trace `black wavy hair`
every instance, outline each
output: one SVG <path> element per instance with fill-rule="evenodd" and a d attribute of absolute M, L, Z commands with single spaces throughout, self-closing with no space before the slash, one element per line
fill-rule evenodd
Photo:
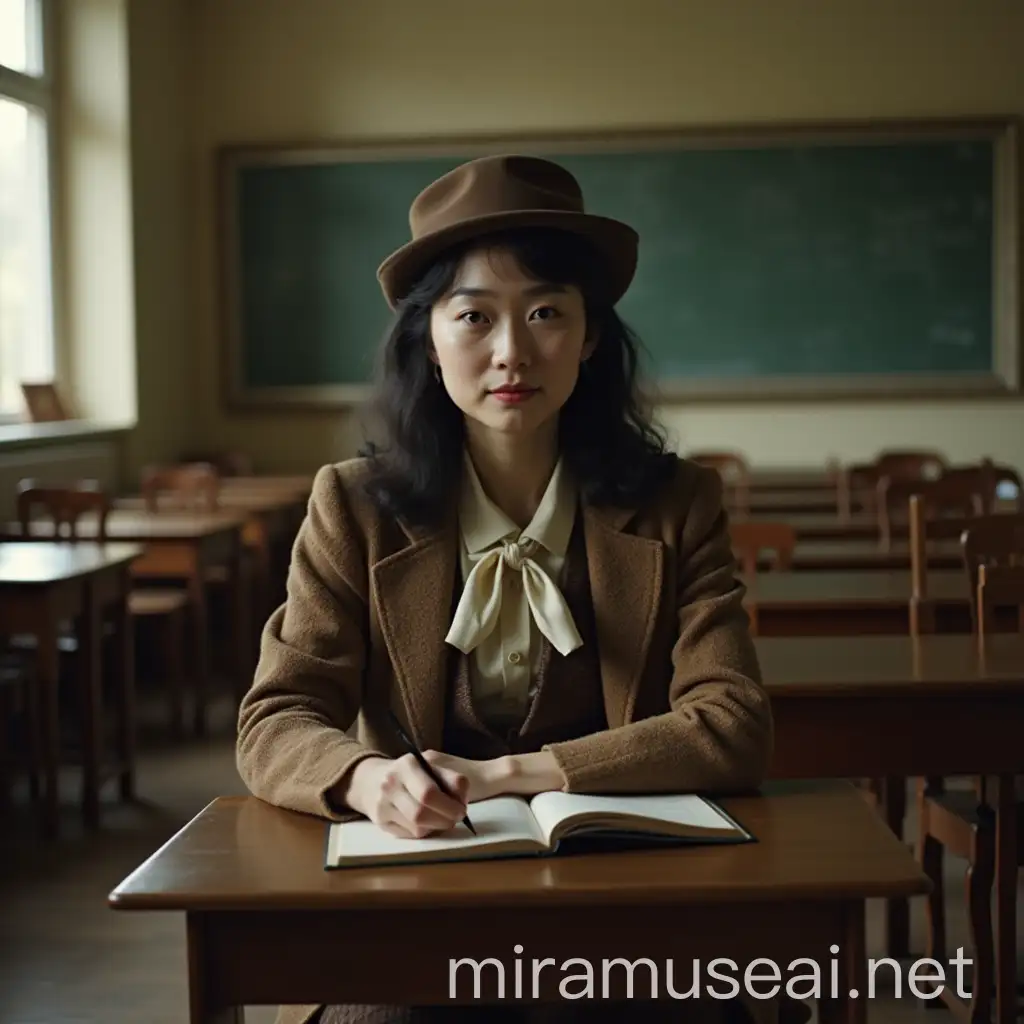
<path fill-rule="evenodd" d="M 443 252 L 401 300 L 379 350 L 376 391 L 369 409 L 383 435 L 380 442 L 368 441 L 359 453 L 371 461 L 365 487 L 380 508 L 413 525 L 437 525 L 448 506 L 461 475 L 465 418 L 436 377 L 429 354 L 431 307 L 451 288 L 465 254 L 476 248 L 499 247 L 511 253 L 526 275 L 546 283 L 578 286 L 584 298 L 588 335 L 598 340 L 559 416 L 558 448 L 584 499 L 595 505 L 630 506 L 651 498 L 674 470 L 675 456 L 666 451 L 664 437 L 649 418 L 638 387 L 639 341 L 607 300 L 602 263 L 594 249 L 582 237 L 556 229 L 524 228 L 478 237 Z"/>

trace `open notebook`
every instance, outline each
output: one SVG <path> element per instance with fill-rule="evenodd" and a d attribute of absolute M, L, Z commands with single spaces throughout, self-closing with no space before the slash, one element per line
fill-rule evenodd
<path fill-rule="evenodd" d="M 555 854 L 568 848 L 582 850 L 668 844 L 736 843 L 753 841 L 753 836 L 713 802 L 694 794 L 605 796 L 570 794 L 553 791 L 539 794 L 528 800 L 518 796 L 502 796 L 469 804 L 469 817 L 478 833 L 475 837 L 462 822 L 449 831 L 421 839 L 394 837 L 366 819 L 329 825 L 325 859 L 326 868 Z"/>

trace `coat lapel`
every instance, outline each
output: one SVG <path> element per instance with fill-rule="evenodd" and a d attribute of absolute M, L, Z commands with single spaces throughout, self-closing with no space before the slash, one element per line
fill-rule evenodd
<path fill-rule="evenodd" d="M 621 532 L 634 514 L 629 510 L 592 508 L 588 506 L 584 508 L 587 558 L 599 650 L 603 692 L 609 728 L 616 728 L 631 720 L 638 687 L 644 671 L 657 617 L 663 578 L 664 549 L 661 542 Z"/>
<path fill-rule="evenodd" d="M 449 518 L 447 525 L 437 532 L 421 537 L 411 536 L 414 542 L 372 566 L 373 594 L 378 620 L 409 719 L 410 734 L 421 749 L 440 749 L 443 735 L 448 648 L 444 641 L 450 624 L 457 558 L 457 527 L 454 518 Z"/>
<path fill-rule="evenodd" d="M 443 739 L 449 648 L 443 640 L 449 629 L 458 561 L 458 526 L 455 511 L 440 530 L 422 535 L 409 533 L 410 544 L 372 566 L 373 596 L 377 617 L 409 719 L 410 733 L 421 749 L 440 749 Z M 629 722 L 654 632 L 663 581 L 664 549 L 660 542 L 622 532 L 635 512 L 628 509 L 605 509 L 583 506 L 587 562 L 599 649 L 603 694 L 609 728 Z"/>

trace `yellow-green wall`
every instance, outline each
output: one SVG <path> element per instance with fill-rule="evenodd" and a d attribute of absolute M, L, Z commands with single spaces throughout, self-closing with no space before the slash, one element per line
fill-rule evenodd
<path fill-rule="evenodd" d="M 567 129 L 1007 113 L 1024 115 L 1024 4 L 1016 0 L 540 0 L 433 0 L 194 0 L 188 18 L 189 96 L 187 123 L 194 207 L 163 169 L 149 170 L 169 190 L 139 190 L 141 219 L 156 215 L 163 241 L 173 249 L 180 240 L 166 205 L 170 193 L 193 227 L 186 294 L 179 294 L 174 272 L 163 286 L 152 274 L 152 309 L 172 318 L 139 335 L 140 361 L 152 383 L 139 398 L 173 412 L 164 377 L 195 389 L 199 411 L 194 430 L 218 446 L 246 448 L 268 469 L 312 465 L 351 454 L 353 422 L 345 413 L 229 415 L 221 406 L 214 160 L 220 144 Z M 667 408 L 661 416 L 683 444 L 739 447 L 760 463 L 810 463 L 831 456 L 862 457 L 888 444 L 937 444 L 959 459 L 986 453 L 1024 466 L 1024 403 L 842 403 Z M 167 351 L 172 333 L 183 329 L 179 304 L 183 297 L 195 314 L 188 358 Z M 169 146 L 151 129 L 146 137 L 165 154 Z"/>

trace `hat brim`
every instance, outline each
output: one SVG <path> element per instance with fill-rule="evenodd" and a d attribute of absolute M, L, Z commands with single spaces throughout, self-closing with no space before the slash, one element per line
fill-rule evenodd
<path fill-rule="evenodd" d="M 638 256 L 638 234 L 633 228 L 623 222 L 593 214 L 545 210 L 522 210 L 493 214 L 467 219 L 442 230 L 425 235 L 402 246 L 383 261 L 377 271 L 377 277 L 389 306 L 393 310 L 409 289 L 438 255 L 450 247 L 487 233 L 506 228 L 535 227 L 558 228 L 584 237 L 594 245 L 605 264 L 610 303 L 614 304 L 625 294 L 635 274 Z"/>

